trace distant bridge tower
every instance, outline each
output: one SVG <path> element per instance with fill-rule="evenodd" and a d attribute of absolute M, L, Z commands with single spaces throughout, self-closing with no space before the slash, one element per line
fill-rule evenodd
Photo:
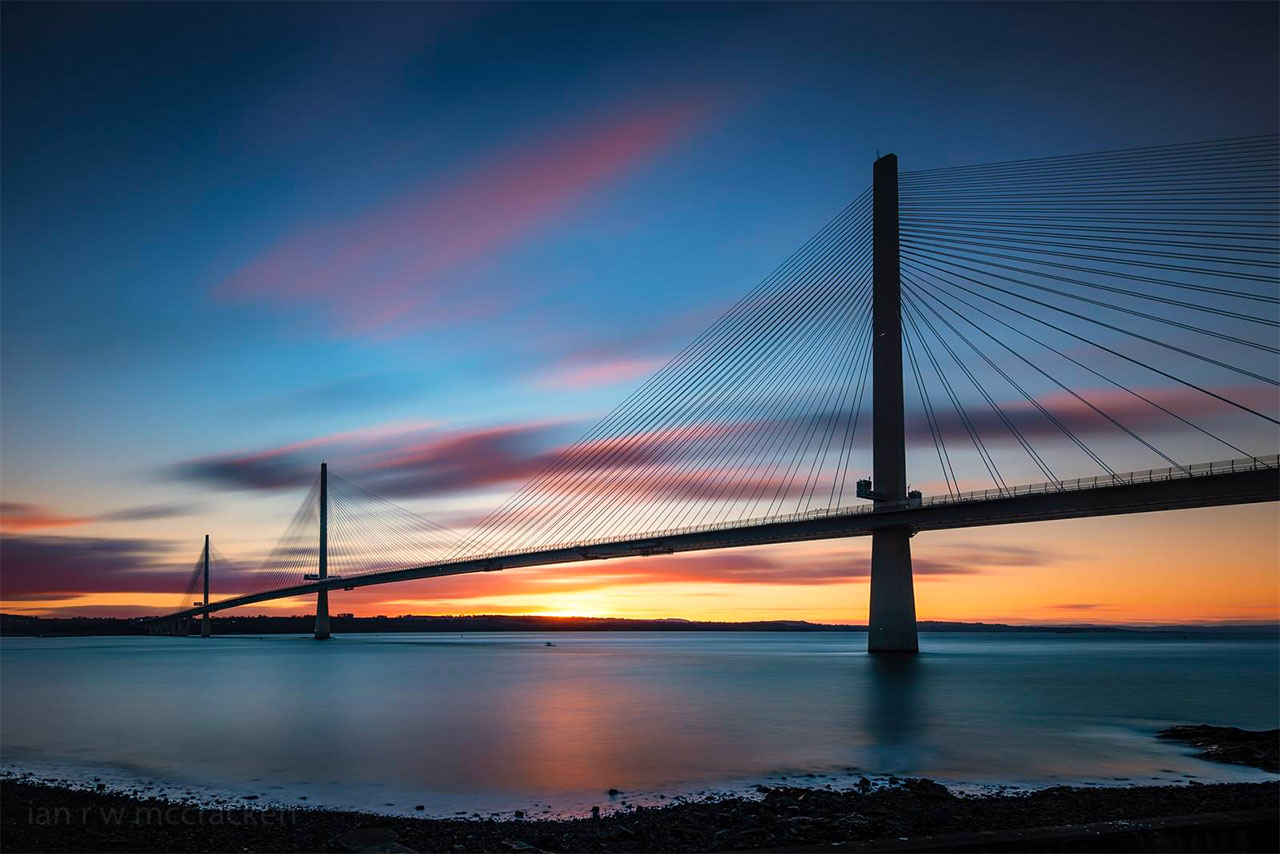
<path fill-rule="evenodd" d="M 206 533 L 203 556 L 203 604 L 206 609 L 209 604 L 210 542 L 210 536 Z M 211 616 L 207 610 L 202 614 L 201 638 L 211 637 Z"/>
<path fill-rule="evenodd" d="M 321 463 L 319 502 L 319 542 L 318 579 L 322 581 L 328 577 L 327 554 L 328 513 L 327 478 L 327 463 Z M 322 640 L 331 638 L 328 602 L 328 590 L 323 588 L 317 591 L 317 605 L 314 632 L 315 639 Z"/>
<path fill-rule="evenodd" d="M 904 502 L 908 497 L 906 476 L 899 241 L 898 166 L 896 155 L 889 154 L 875 161 L 873 172 L 873 478 L 872 489 L 862 495 L 879 502 Z M 872 553 L 868 643 L 868 652 L 917 653 L 918 649 L 910 543 L 911 527 L 876 529 L 872 534 Z"/>

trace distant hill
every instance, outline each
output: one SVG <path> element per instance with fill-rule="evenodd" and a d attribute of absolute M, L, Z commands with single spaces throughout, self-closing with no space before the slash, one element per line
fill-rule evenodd
<path fill-rule="evenodd" d="M 590 631 L 735 632 L 866 632 L 866 626 L 823 624 L 804 621 L 701 622 L 676 618 L 658 619 L 633 619 L 590 617 L 558 617 L 507 615 L 437 616 L 402 615 L 369 617 L 333 616 L 333 633 L 420 632 L 448 633 Z M 1149 633 L 1227 636 L 1280 636 L 1278 624 L 1252 624 L 1138 627 L 1086 625 L 1013 625 L 996 623 L 920 621 L 919 628 L 922 632 L 1057 633 Z M 0 636 L 99 636 L 144 634 L 139 619 L 73 617 L 69 618 L 42 618 L 0 613 Z M 305 634 L 312 631 L 314 618 L 309 615 L 281 616 L 214 616 L 214 634 Z"/>

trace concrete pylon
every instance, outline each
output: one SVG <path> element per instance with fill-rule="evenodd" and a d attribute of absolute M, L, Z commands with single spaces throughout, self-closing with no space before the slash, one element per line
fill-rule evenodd
<path fill-rule="evenodd" d="M 898 167 L 896 155 L 890 154 L 876 160 L 873 171 L 873 303 L 872 307 L 873 361 L 873 499 L 887 510 L 908 498 L 906 473 L 899 244 Z M 869 653 L 917 653 L 918 649 L 910 546 L 911 528 L 902 527 L 873 531 L 868 640 Z"/>
<path fill-rule="evenodd" d="M 207 608 L 209 604 L 210 564 L 210 537 L 206 533 L 203 557 L 203 605 Z M 201 637 L 206 638 L 211 637 L 211 616 L 207 610 L 202 614 Z"/>
<path fill-rule="evenodd" d="M 328 511 L 327 488 L 327 463 L 321 463 L 319 509 L 319 549 L 318 576 L 321 581 L 327 578 L 327 535 Z M 322 589 L 317 592 L 317 606 L 314 633 L 315 639 L 322 640 L 331 638 L 327 589 Z"/>

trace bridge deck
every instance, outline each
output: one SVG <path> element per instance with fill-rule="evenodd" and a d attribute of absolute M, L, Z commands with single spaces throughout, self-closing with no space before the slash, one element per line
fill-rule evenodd
<path fill-rule="evenodd" d="M 1280 457 L 1274 456 L 1151 470 L 919 499 L 706 526 L 516 552 L 471 556 L 456 560 L 297 585 L 262 593 L 232 598 L 166 615 L 163 619 L 181 619 L 266 601 L 336 589 L 361 587 L 425 578 L 593 560 L 867 535 L 877 529 L 903 527 L 922 531 L 1275 501 L 1280 500 Z"/>

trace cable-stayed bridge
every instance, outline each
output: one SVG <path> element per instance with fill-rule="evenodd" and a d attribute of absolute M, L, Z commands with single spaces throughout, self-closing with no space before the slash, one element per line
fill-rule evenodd
<path fill-rule="evenodd" d="M 547 455 L 540 472 L 465 533 L 434 523 L 328 472 L 324 466 L 278 546 L 232 596 L 211 600 L 208 584 L 221 562 L 207 540 L 178 611 L 149 623 L 155 632 L 189 633 L 192 620 L 212 612 L 285 597 L 317 595 L 316 637 L 328 637 L 328 591 L 407 580 L 592 560 L 865 535 L 872 538 L 869 650 L 908 652 L 917 650 L 910 538 L 920 531 L 1280 500 L 1280 335 L 1280 141 L 1275 135 L 902 173 L 893 154 L 874 162 L 873 185 L 578 441 Z"/>

